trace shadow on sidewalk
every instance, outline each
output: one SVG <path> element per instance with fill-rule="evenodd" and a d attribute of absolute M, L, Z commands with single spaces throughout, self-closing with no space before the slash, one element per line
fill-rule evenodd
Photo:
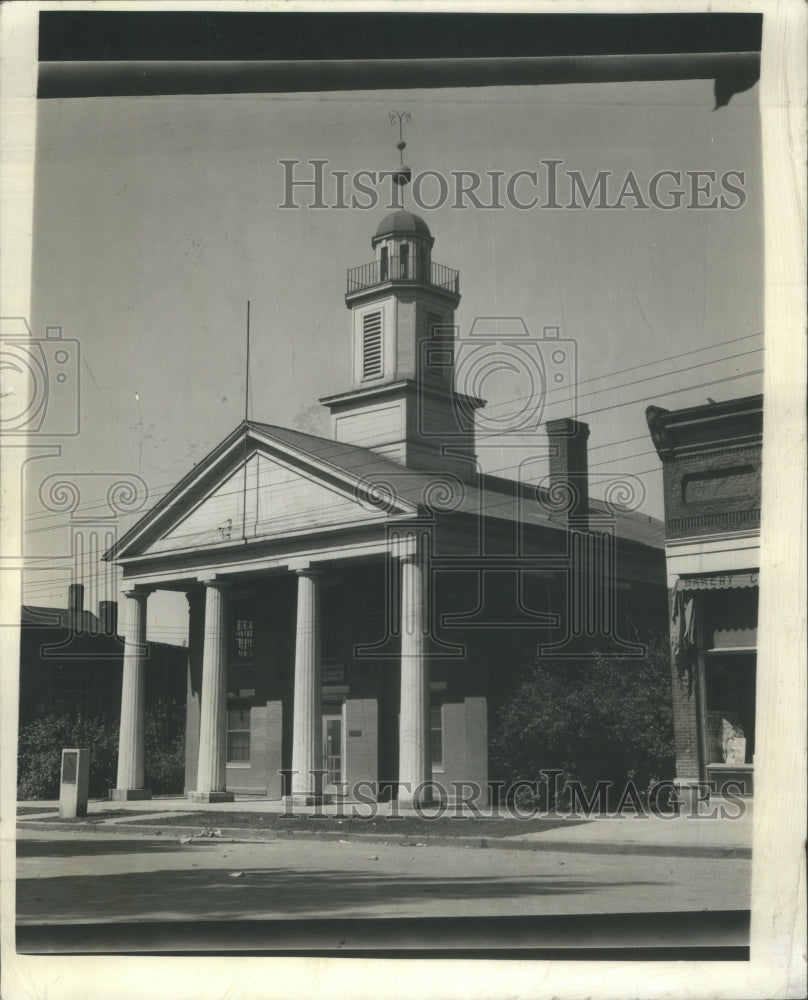
<path fill-rule="evenodd" d="M 162 870 L 116 874 L 22 878 L 17 881 L 17 912 L 19 922 L 49 922 L 136 918 L 144 920 L 194 916 L 199 919 L 262 916 L 317 916 L 349 908 L 358 912 L 384 904 L 387 916 L 394 913 L 397 905 L 414 900 L 514 900 L 528 897 L 565 895 L 630 886 L 650 886 L 660 884 L 652 881 L 599 881 L 582 877 L 561 879 L 539 874 L 529 877 L 440 877 L 417 874 L 386 874 L 370 869 L 363 871 L 323 870 L 313 871 L 279 866 L 245 870 L 243 876 L 235 877 L 226 870 Z"/>

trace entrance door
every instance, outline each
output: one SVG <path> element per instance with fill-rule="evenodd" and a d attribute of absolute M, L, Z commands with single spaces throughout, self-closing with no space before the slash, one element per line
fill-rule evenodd
<path fill-rule="evenodd" d="M 341 793 L 343 789 L 337 785 L 343 780 L 343 755 L 342 738 L 343 728 L 341 715 L 322 715 L 322 735 L 324 782 L 323 790 L 325 794 Z"/>

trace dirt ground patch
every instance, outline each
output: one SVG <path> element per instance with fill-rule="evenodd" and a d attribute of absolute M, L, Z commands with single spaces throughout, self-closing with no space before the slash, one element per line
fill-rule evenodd
<path fill-rule="evenodd" d="M 411 814 L 399 817 L 377 816 L 369 819 L 346 816 L 261 813 L 218 811 L 172 811 L 144 821 L 148 826 L 156 828 L 181 827 L 203 830 L 240 828 L 246 830 L 268 832 L 327 832 L 335 834 L 370 834 L 388 836 L 392 839 L 417 839 L 435 836 L 497 838 L 544 831 L 563 826 L 578 825 L 586 820 L 544 818 L 520 820 L 512 817 L 492 818 L 487 817 L 455 818 L 450 815 L 432 819 Z M 110 810 L 91 814 L 81 822 L 96 825 L 126 815 L 137 826 L 137 814 L 126 810 Z M 43 822 L 51 820 L 58 822 L 58 816 L 43 818 Z"/>

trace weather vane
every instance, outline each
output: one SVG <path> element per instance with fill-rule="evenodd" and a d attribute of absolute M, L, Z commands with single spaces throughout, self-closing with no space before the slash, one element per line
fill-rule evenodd
<path fill-rule="evenodd" d="M 397 185 L 403 188 L 411 180 L 411 168 L 403 162 L 403 152 L 406 147 L 406 143 L 403 137 L 403 123 L 412 123 L 412 118 L 409 111 L 393 111 L 389 113 L 390 123 L 394 125 L 397 123 L 399 127 L 399 142 L 396 144 L 400 154 L 400 164 L 397 170 L 393 174 L 393 179 Z"/>

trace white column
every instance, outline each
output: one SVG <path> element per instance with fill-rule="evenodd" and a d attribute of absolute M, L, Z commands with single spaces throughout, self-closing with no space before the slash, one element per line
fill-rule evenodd
<path fill-rule="evenodd" d="M 298 570 L 297 622 L 294 684 L 292 773 L 292 796 L 297 799 L 312 800 L 321 793 L 321 783 L 312 772 L 322 771 L 321 692 L 320 575 L 316 570 Z"/>
<path fill-rule="evenodd" d="M 234 795 L 226 791 L 226 712 L 228 641 L 228 581 L 206 581 L 204 637 L 201 690 L 199 750 L 197 771 L 196 790 L 188 793 L 188 797 L 195 801 L 233 801 Z"/>
<path fill-rule="evenodd" d="M 203 588 L 196 588 L 186 593 L 189 611 L 188 642 L 188 657 L 186 695 L 185 772 L 185 794 L 196 789 L 199 749 L 199 741 L 201 710 L 202 663 L 204 644 L 204 614 L 205 596 Z"/>
<path fill-rule="evenodd" d="M 125 644 L 124 649 L 118 765 L 116 788 L 110 790 L 110 798 L 117 800 L 146 799 L 151 798 L 151 792 L 145 788 L 144 769 L 145 666 L 147 652 L 146 637 L 148 589 L 134 588 L 121 594 L 126 598 L 125 621 Z"/>
<path fill-rule="evenodd" d="M 425 583 L 422 562 L 418 554 L 414 553 L 401 557 L 401 684 L 399 730 L 399 803 L 411 804 L 417 799 L 433 799 L 430 789 L 415 796 L 419 785 L 431 779 L 430 740 L 429 724 L 430 686 L 425 625 Z"/>

